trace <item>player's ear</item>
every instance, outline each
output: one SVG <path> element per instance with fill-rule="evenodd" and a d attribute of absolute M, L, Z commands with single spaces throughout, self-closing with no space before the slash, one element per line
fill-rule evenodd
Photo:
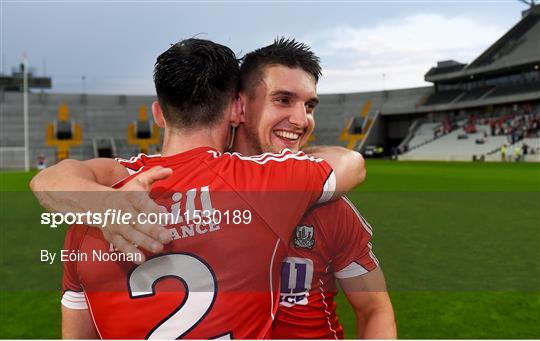
<path fill-rule="evenodd" d="M 166 128 L 166 124 L 161 107 L 158 101 L 154 101 L 152 104 L 152 112 L 155 123 L 161 128 Z"/>
<path fill-rule="evenodd" d="M 233 127 L 238 127 L 241 121 L 240 122 L 241 111 L 241 107 L 239 97 L 235 98 L 231 104 L 231 108 L 230 125 Z"/>
<path fill-rule="evenodd" d="M 245 123 L 246 119 L 245 109 L 247 101 L 247 95 L 246 93 L 241 91 L 239 94 L 238 100 L 239 110 L 239 122 L 241 123 Z"/>

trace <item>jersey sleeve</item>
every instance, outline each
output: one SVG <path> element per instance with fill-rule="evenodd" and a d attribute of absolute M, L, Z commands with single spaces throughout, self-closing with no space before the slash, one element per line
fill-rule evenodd
<path fill-rule="evenodd" d="M 115 158 L 115 160 L 127 170 L 128 176 L 117 182 L 110 186 L 116 189 L 122 187 L 138 173 L 140 172 L 145 165 L 148 158 L 145 154 L 140 154 L 137 156 L 132 157 L 129 159 Z"/>
<path fill-rule="evenodd" d="M 85 296 L 81 282 L 77 272 L 77 261 L 63 261 L 63 271 L 62 286 L 63 292 L 61 302 L 62 305 L 68 308 L 80 310 L 88 308 Z M 68 229 L 64 243 L 64 247 L 63 248 L 64 252 L 77 251 L 82 241 L 85 232 L 87 228 L 79 225 L 73 225 Z"/>
<path fill-rule="evenodd" d="M 227 173 L 232 174 L 231 184 L 245 199 L 280 237 L 283 241 L 288 242 L 292 233 L 292 229 L 301 219 L 303 215 L 312 205 L 328 201 L 334 195 L 336 182 L 334 173 L 330 165 L 323 160 L 311 157 L 302 152 L 294 153 L 286 149 L 278 154 L 266 153 L 258 156 L 250 157 L 245 157 L 238 154 L 231 154 L 228 167 L 235 169 Z"/>
<path fill-rule="evenodd" d="M 373 252 L 371 242 L 373 231 L 371 227 L 351 202 L 344 197 L 340 199 L 339 210 L 335 213 L 336 225 L 334 243 L 332 247 L 334 251 L 334 258 L 332 264 L 335 277 L 339 279 L 359 276 L 370 272 L 378 267 L 378 261 Z"/>
<path fill-rule="evenodd" d="M 123 166 L 125 167 L 129 174 L 130 175 L 131 175 L 138 172 L 145 164 L 146 159 L 147 159 L 146 155 L 140 153 L 137 157 L 133 157 L 128 160 L 129 159 L 116 158 L 115 160 Z"/>

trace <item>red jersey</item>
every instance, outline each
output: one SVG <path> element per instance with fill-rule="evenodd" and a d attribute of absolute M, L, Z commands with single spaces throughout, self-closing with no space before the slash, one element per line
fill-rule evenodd
<path fill-rule="evenodd" d="M 344 198 L 312 209 L 297 227 L 290 245 L 288 256 L 284 261 L 282 267 L 280 304 L 273 328 L 272 337 L 276 339 L 343 339 L 343 329 L 337 317 L 334 298 L 337 293 L 335 279 L 359 276 L 373 270 L 378 266 L 378 261 L 372 251 L 371 243 L 372 229 L 349 200 Z"/>
<path fill-rule="evenodd" d="M 195 222 L 182 215 L 169 226 L 173 239 L 160 254 L 154 255 L 139 267 L 129 261 L 102 261 L 98 254 L 114 254 L 98 229 L 74 225 L 68 232 L 64 249 L 87 255 L 87 259 L 64 263 L 63 287 L 65 291 L 62 302 L 67 308 L 84 309 L 86 300 L 99 335 L 103 338 L 155 338 L 159 339 L 192 338 L 264 338 L 270 336 L 272 321 L 278 306 L 280 263 L 285 258 L 291 233 L 309 206 L 329 198 L 335 187 L 335 179 L 331 168 L 324 161 L 286 150 L 279 154 L 265 154 L 254 157 L 244 157 L 238 154 L 220 153 L 210 148 L 199 148 L 169 157 L 141 157 L 131 160 L 137 170 L 143 172 L 157 165 L 173 169 L 173 175 L 154 184 L 150 194 L 157 203 L 172 211 L 209 210 L 221 213 L 220 221 Z M 249 212 L 250 220 L 243 215 L 241 221 L 226 218 L 225 213 L 234 211 Z M 121 186 L 136 175 L 132 175 L 118 185 Z"/>

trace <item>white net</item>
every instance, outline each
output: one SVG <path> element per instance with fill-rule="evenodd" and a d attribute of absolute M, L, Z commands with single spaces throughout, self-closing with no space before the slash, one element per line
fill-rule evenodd
<path fill-rule="evenodd" d="M 24 147 L 0 147 L 0 169 L 11 169 L 15 170 L 17 169 L 24 170 L 25 165 L 24 164 L 24 151 L 25 151 Z"/>

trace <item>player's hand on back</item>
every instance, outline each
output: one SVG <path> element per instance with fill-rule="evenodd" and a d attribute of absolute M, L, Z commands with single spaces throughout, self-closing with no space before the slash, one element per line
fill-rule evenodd
<path fill-rule="evenodd" d="M 108 207 L 114 207 L 117 211 L 121 210 L 122 214 L 127 213 L 131 214 L 131 224 L 121 224 L 113 223 L 106 226 L 103 230 L 103 234 L 106 240 L 110 242 L 118 251 L 125 253 L 138 253 L 141 255 L 140 259 L 144 262 L 145 256 L 138 248 L 144 249 L 153 253 L 159 252 L 163 250 L 164 245 L 172 240 L 170 232 L 164 226 L 153 224 L 142 224 L 137 221 L 137 215 L 142 214 L 156 213 L 154 214 L 166 213 L 165 209 L 154 202 L 149 195 L 152 185 L 156 181 L 164 179 L 172 174 L 172 170 L 168 168 L 155 167 L 136 176 L 116 191 L 110 193 L 106 200 Z M 121 199 L 119 200 L 118 192 L 123 192 Z"/>

